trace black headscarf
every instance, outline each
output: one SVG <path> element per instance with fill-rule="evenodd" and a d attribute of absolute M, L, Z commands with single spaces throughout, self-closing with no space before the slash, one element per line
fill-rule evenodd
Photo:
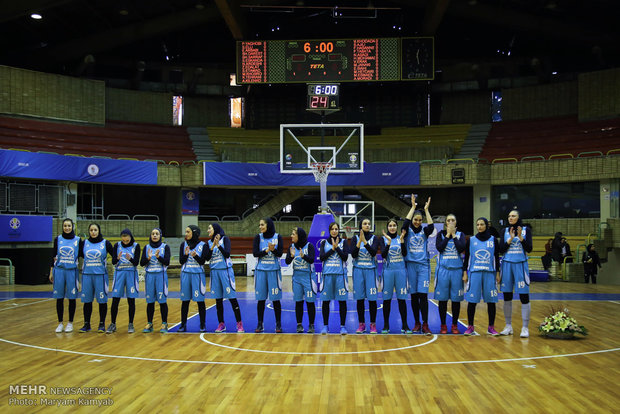
<path fill-rule="evenodd" d="M 524 228 L 524 226 L 518 210 L 514 210 L 514 209 L 510 212 L 514 211 L 518 214 L 518 218 L 516 223 L 513 225 L 509 225 L 509 227 L 513 227 L 516 234 L 517 230 L 517 228 L 520 227 Z"/>
<path fill-rule="evenodd" d="M 359 223 L 359 230 L 361 233 L 362 229 L 362 224 L 365 220 L 369 220 L 370 221 L 368 218 L 364 217 L 362 217 Z M 372 236 L 372 232 L 368 232 L 364 231 L 364 235 L 367 242 Z"/>
<path fill-rule="evenodd" d="M 417 214 L 418 215 L 422 216 L 423 219 L 425 216 L 421 210 L 415 210 L 414 214 L 413 214 L 410 226 L 414 233 L 418 233 L 423 230 L 423 226 L 421 224 L 420 227 L 416 228 L 413 223 L 413 216 L 414 218 Z"/>
<path fill-rule="evenodd" d="M 217 223 L 211 223 L 211 225 L 214 231 L 212 237 L 211 235 L 211 240 L 213 240 L 218 233 L 222 239 L 225 235 L 225 233 L 221 226 Z"/>
<path fill-rule="evenodd" d="M 396 223 L 397 230 L 398 228 L 398 222 L 394 219 L 389 219 L 386 226 L 386 234 L 392 239 L 399 237 L 397 233 L 396 232 L 392 233 L 389 232 L 389 228 L 388 227 L 390 222 L 393 221 Z"/>
<path fill-rule="evenodd" d="M 121 243 L 123 247 L 128 247 L 132 245 L 135 241 L 135 240 L 129 228 L 126 228 L 122 230 L 120 234 L 121 236 L 126 235 L 130 236 L 130 242 L 127 244 L 123 243 L 121 239 Z"/>
<path fill-rule="evenodd" d="M 486 227 L 484 232 L 478 232 L 475 237 L 482 241 L 485 241 L 492 237 L 489 230 L 489 221 L 485 217 L 481 217 L 476 220 L 476 222 L 482 220 L 485 224 Z"/>
<path fill-rule="evenodd" d="M 64 222 L 68 221 L 71 223 L 72 227 L 72 229 L 70 233 L 65 233 L 64 230 L 64 228 L 61 234 L 63 238 L 68 239 L 73 239 L 75 236 L 75 225 L 72 219 L 68 218 L 65 218 L 62 223 L 64 226 Z"/>
<path fill-rule="evenodd" d="M 335 239 L 331 235 L 331 229 L 334 224 L 335 224 L 339 227 L 338 228 L 340 234 L 340 229 L 339 224 L 338 226 L 336 222 L 332 222 L 328 227 L 329 231 L 328 229 L 329 237 L 328 242 L 331 244 L 336 241 L 339 237 L 339 235 L 338 234 Z"/>
<path fill-rule="evenodd" d="M 155 249 L 160 247 L 162 243 L 163 235 L 163 234 L 160 228 L 155 228 L 152 230 L 156 230 L 159 232 L 160 236 L 158 241 L 156 242 L 155 243 L 152 239 L 152 236 L 149 236 L 149 245 L 153 248 Z"/>
<path fill-rule="evenodd" d="M 196 246 L 200 241 L 199 237 L 201 232 L 199 227 L 195 225 L 188 225 L 190 226 L 186 226 L 192 231 L 192 236 L 190 240 L 188 242 L 186 239 L 187 245 L 191 248 L 189 249 L 194 249 Z"/>
<path fill-rule="evenodd" d="M 294 244 L 297 249 L 300 250 L 307 244 L 308 237 L 304 229 L 300 227 L 296 227 L 296 232 L 298 237 L 298 241 Z"/>
<path fill-rule="evenodd" d="M 274 235 L 276 231 L 275 226 L 272 219 L 268 217 L 267 217 L 262 220 L 266 223 L 266 230 L 263 234 L 264 239 L 269 239 L 274 236 Z"/>
<path fill-rule="evenodd" d="M 591 255 L 591 249 L 593 246 L 593 244 L 588 244 L 586 248 L 586 249 L 589 255 L 590 253 Z"/>
<path fill-rule="evenodd" d="M 88 238 L 89 242 L 94 243 L 98 243 L 102 241 L 104 239 L 103 238 L 99 224 L 95 223 L 91 223 L 88 227 L 88 232 L 89 236 Z M 98 236 L 95 238 L 90 237 L 90 227 L 93 226 L 93 225 L 97 227 L 99 231 Z"/>

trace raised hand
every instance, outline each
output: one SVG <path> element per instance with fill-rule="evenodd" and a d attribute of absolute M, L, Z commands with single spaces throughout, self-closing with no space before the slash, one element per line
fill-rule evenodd
<path fill-rule="evenodd" d="M 190 251 L 190 250 L 189 246 L 186 246 L 184 252 L 185 255 L 189 255 Z"/>
<path fill-rule="evenodd" d="M 400 240 L 401 243 L 404 243 L 405 239 L 405 238 L 407 231 L 406 229 L 402 229 L 401 231 Z"/>
<path fill-rule="evenodd" d="M 294 258 L 295 256 L 295 250 L 293 246 L 291 246 L 290 249 L 290 256 Z"/>
<path fill-rule="evenodd" d="M 275 244 L 271 242 L 269 242 L 268 245 L 268 251 L 270 252 L 274 250 L 275 248 Z"/>
<path fill-rule="evenodd" d="M 159 249 L 155 251 L 155 254 L 156 258 L 159 258 L 160 254 Z M 149 255 L 149 260 L 151 256 L 152 255 Z"/>
<path fill-rule="evenodd" d="M 414 209 L 417 205 L 416 202 L 416 198 L 415 194 L 411 194 L 411 204 Z"/>
<path fill-rule="evenodd" d="M 131 260 L 132 256 L 128 253 L 127 254 L 126 252 L 125 257 L 127 260 Z"/>
<path fill-rule="evenodd" d="M 391 243 L 391 239 L 392 240 L 390 236 L 387 234 L 386 233 L 384 229 L 383 232 L 383 236 L 388 240 L 388 244 Z"/>
<path fill-rule="evenodd" d="M 431 201 L 431 197 L 428 197 L 428 198 L 425 204 L 424 209 L 426 211 L 428 211 Z"/>
<path fill-rule="evenodd" d="M 335 251 L 338 246 L 340 239 L 337 235 L 336 239 L 332 239 L 332 249 Z"/>
<path fill-rule="evenodd" d="M 215 236 L 214 241 L 214 245 L 218 245 L 221 238 L 221 236 L 219 233 Z"/>

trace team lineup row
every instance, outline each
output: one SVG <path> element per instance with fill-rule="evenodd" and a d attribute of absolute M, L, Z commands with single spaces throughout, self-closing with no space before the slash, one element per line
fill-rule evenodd
<path fill-rule="evenodd" d="M 369 301 L 369 333 L 378 333 L 376 322 L 378 293 L 382 292 L 384 325 L 381 333 L 388 333 L 392 298 L 395 291 L 402 323 L 401 332 L 431 334 L 428 324 L 428 293 L 430 286 L 430 257 L 427 249 L 429 238 L 435 235 L 438 254 L 433 297 L 438 301 L 441 324 L 440 333 L 447 334 L 447 303 L 451 301 L 452 319 L 451 334 L 459 334 L 458 323 L 461 301 L 466 300 L 468 326 L 463 335 L 475 335 L 474 324 L 476 305 L 482 299 L 488 304 L 488 335 L 512 335 L 512 293 L 519 294 L 522 312 L 521 337 L 529 337 L 528 325 L 530 315 L 528 254 L 532 249 L 532 236 L 530 228 L 522 224 L 518 211 L 514 210 L 509 213 L 507 226 L 497 238 L 491 235 L 487 218 L 476 219 L 477 234 L 467 237 L 457 229 L 455 215 L 447 215 L 444 229 L 438 232 L 434 226 L 429 212 L 430 198 L 426 201 L 423 211 L 416 210 L 416 197 L 411 195 L 411 207 L 400 230 L 395 219 L 389 220 L 380 237 L 372 233 L 369 219 L 361 220 L 358 234 L 349 239 L 341 238 L 339 225 L 334 222 L 329 225 L 329 237 L 321 241 L 319 254 L 323 272 L 314 271 L 315 249 L 302 228 L 294 228 L 284 262 L 293 268 L 292 285 L 298 333 L 302 333 L 303 303 L 306 303 L 309 322 L 308 333 L 315 333 L 316 298 L 322 298 L 323 334 L 327 334 L 330 300 L 339 301 L 340 334 L 348 334 L 345 324 L 349 291 L 346 265 L 349 254 L 352 259 L 353 298 L 356 302 L 359 325 L 355 333 L 366 333 L 365 301 Z M 84 324 L 79 332 L 89 332 L 93 299 L 99 303 L 99 332 L 115 333 L 120 298 L 127 297 L 129 312 L 128 332 L 134 333 L 135 298 L 139 297 L 137 265 L 144 266 L 147 321 L 143 333 L 153 332 L 154 302 L 159 302 L 162 322 L 160 333 L 168 332 L 168 282 L 166 268 L 170 263 L 171 253 L 158 228 L 152 230 L 148 244 L 141 250 L 128 228 L 121 232 L 121 241 L 113 245 L 102 237 L 99 225 L 93 222 L 88 229 L 89 238 L 84 240 L 76 236 L 73 220 L 64 219 L 63 233 L 54 240 L 54 255 L 49 277 L 53 284 L 58 320 L 57 333 L 72 331 L 78 293 L 83 304 Z M 206 280 L 204 265 L 208 262 L 210 270 L 210 291 L 216 302 L 218 325 L 215 332 L 225 332 L 223 300 L 228 299 L 235 315 L 237 332 L 244 332 L 230 256 L 230 239 L 216 222 L 208 226 L 208 242 L 200 241 L 200 228 L 191 224 L 185 230 L 185 239 L 179 250 L 181 313 L 179 332 L 186 332 L 190 301 L 197 302 L 201 332 L 206 332 Z M 277 333 L 282 332 L 281 318 L 282 280 L 279 258 L 284 254 L 283 242 L 270 218 L 260 219 L 259 232 L 253 240 L 253 254 L 257 259 L 254 277 L 257 319 L 256 334 L 264 331 L 263 322 L 267 299 L 272 300 Z M 109 289 L 105 259 L 109 253 L 115 268 L 112 286 L 111 324 L 105 327 Z M 494 327 L 499 292 L 503 292 L 505 327 L 499 334 Z M 406 301 L 409 297 L 415 321 L 413 329 L 408 326 Z M 64 326 L 64 298 L 69 299 L 69 322 Z M 83 257 L 81 293 L 78 270 L 78 257 Z M 378 273 L 377 256 L 380 252 L 383 259 L 382 272 Z"/>

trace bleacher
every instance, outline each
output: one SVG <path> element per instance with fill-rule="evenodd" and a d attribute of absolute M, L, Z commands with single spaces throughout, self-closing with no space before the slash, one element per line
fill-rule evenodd
<path fill-rule="evenodd" d="M 0 147 L 4 149 L 13 149 L 37 152 L 55 153 L 65 155 L 91 156 L 143 160 L 159 160 L 163 162 L 181 162 L 196 159 L 186 128 L 149 124 L 108 121 L 104 127 L 61 123 L 20 118 L 0 117 Z"/>
<path fill-rule="evenodd" d="M 531 120 L 505 121 L 493 124 L 483 148 L 480 157 L 490 161 L 504 159 L 520 160 L 527 159 L 546 159 L 558 157 L 601 156 L 610 153 L 620 153 L 620 118 L 588 122 L 579 122 L 576 116 Z"/>

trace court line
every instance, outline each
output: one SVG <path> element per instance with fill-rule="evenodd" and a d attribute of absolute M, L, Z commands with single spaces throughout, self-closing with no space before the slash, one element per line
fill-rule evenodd
<path fill-rule="evenodd" d="M 507 362 L 525 361 L 589 355 L 596 354 L 620 351 L 620 348 L 613 348 L 609 349 L 568 354 L 516 358 L 492 360 L 464 361 L 413 362 L 397 363 L 369 363 L 353 364 L 349 363 L 343 364 L 300 363 L 296 364 L 284 363 L 260 363 L 220 361 L 180 360 L 151 358 L 117 355 L 103 354 L 57 349 L 28 344 L 21 343 L 0 338 L 0 342 L 4 342 L 10 344 L 35 349 L 79 355 L 119 359 L 161 362 L 184 363 L 211 365 L 255 366 L 318 367 L 367 367 L 390 366 L 415 366 L 438 365 L 448 365 Z"/>
<path fill-rule="evenodd" d="M 274 354 L 299 355 L 335 355 L 358 354 L 376 353 L 396 351 L 420 347 L 433 343 L 439 338 L 434 334 L 432 339 L 426 342 L 419 344 L 404 347 L 387 349 L 362 351 L 340 352 L 295 352 L 273 351 L 258 350 L 252 349 L 234 347 L 215 343 L 204 338 L 205 333 L 202 333 L 199 338 L 204 342 L 211 345 L 233 350 L 250 352 Z"/>
<path fill-rule="evenodd" d="M 38 303 L 50 301 L 55 300 L 52 298 L 48 298 L 50 299 L 39 300 L 41 301 L 32 302 L 24 304 L 17 304 L 11 307 L 0 309 L 0 311 L 2 311 L 14 309 L 25 306 L 27 306 Z M 18 298 L 13 298 L 13 299 L 17 299 Z M 8 299 L 11 300 L 13 300 L 12 299 Z"/>

